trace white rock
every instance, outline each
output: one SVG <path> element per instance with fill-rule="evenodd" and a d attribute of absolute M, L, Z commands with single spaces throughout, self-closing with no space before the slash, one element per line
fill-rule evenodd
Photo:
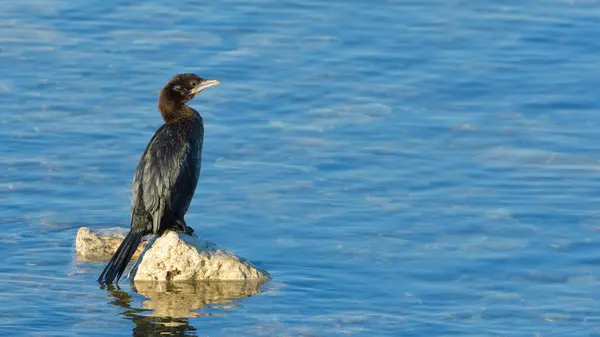
<path fill-rule="evenodd" d="M 135 276 L 135 281 L 178 281 L 201 280 L 263 280 L 269 278 L 269 274 L 253 265 L 244 259 L 239 257 L 232 253 L 221 249 L 215 245 L 198 239 L 197 237 L 175 232 L 169 231 L 156 240 L 150 249 L 146 252 Z"/>
<path fill-rule="evenodd" d="M 265 271 L 256 267 L 246 260 L 213 244 L 201 240 L 194 236 L 176 232 L 168 231 L 156 240 L 152 246 L 144 255 L 134 279 L 136 281 L 204 281 L 208 280 L 221 281 L 238 281 L 255 280 L 266 281 L 271 276 Z M 125 235 L 113 234 L 97 234 L 82 226 L 78 231 L 76 241 L 76 249 L 78 258 L 90 261 L 108 261 L 122 240 Z M 145 243 L 139 246 L 134 258 L 139 254 Z"/>
<path fill-rule="evenodd" d="M 102 230 L 98 232 L 92 231 L 86 227 L 80 227 L 77 233 L 76 240 L 76 253 L 79 260 L 84 261 L 100 262 L 109 260 L 117 249 L 124 238 L 127 231 L 126 229 L 116 227 Z M 146 241 L 141 243 L 133 256 L 131 261 L 136 261 L 139 255 L 148 242 Z"/>

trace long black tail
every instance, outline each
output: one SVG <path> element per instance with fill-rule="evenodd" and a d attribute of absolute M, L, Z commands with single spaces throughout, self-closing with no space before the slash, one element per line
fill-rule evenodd
<path fill-rule="evenodd" d="M 101 283 L 109 284 L 113 283 L 117 283 L 120 278 L 143 238 L 143 233 L 139 231 L 130 230 L 109 262 L 100 276 L 98 280 Z"/>

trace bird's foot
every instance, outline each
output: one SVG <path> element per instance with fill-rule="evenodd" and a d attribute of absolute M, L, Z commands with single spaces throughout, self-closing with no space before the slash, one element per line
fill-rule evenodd
<path fill-rule="evenodd" d="M 187 225 L 184 219 L 178 219 L 176 220 L 175 221 L 174 230 L 178 232 L 183 232 L 190 236 L 194 233 L 194 229 Z"/>
<path fill-rule="evenodd" d="M 185 233 L 188 235 L 192 236 L 194 233 L 195 232 L 193 228 L 188 226 L 187 225 Z"/>

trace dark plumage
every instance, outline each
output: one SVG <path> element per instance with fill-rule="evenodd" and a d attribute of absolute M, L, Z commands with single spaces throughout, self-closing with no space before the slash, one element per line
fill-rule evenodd
<path fill-rule="evenodd" d="M 206 80 L 194 74 L 180 74 L 172 78 L 161 91 L 158 102 L 159 109 L 165 122 L 155 133 L 144 151 L 135 171 L 132 187 L 132 206 L 131 229 L 115 253 L 99 278 L 99 283 L 117 283 L 144 235 L 152 234 L 159 236 L 167 229 L 189 232 L 184 218 L 193 197 L 200 172 L 204 132 L 203 120 L 199 113 L 185 104 L 201 91 L 209 87 L 219 84 L 217 80 Z"/>

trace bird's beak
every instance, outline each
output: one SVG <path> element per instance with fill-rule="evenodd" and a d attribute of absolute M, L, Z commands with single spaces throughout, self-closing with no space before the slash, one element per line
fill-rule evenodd
<path fill-rule="evenodd" d="M 200 83 L 200 84 L 193 88 L 192 88 L 191 92 L 194 96 L 195 95 L 207 88 L 215 86 L 221 83 L 217 80 L 205 80 Z"/>

